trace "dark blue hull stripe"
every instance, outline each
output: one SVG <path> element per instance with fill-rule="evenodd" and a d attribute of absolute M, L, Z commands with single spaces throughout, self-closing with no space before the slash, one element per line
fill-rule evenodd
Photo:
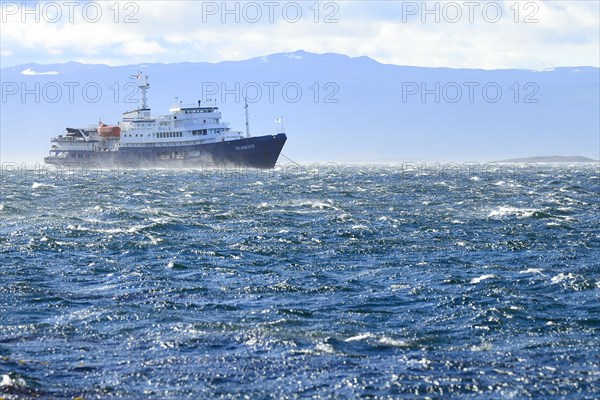
<path fill-rule="evenodd" d="M 213 165 L 217 166 L 226 165 L 233 165 L 239 167 L 266 168 L 273 168 L 287 139 L 286 134 L 281 134 L 247 138 L 238 140 L 204 144 L 175 146 L 129 147 L 121 147 L 117 152 L 70 151 L 67 157 L 48 156 L 44 159 L 45 163 L 59 165 L 85 166 L 94 165 L 101 167 L 112 167 L 118 165 L 135 165 L 141 167 L 167 167 L 171 166 L 186 167 Z"/>

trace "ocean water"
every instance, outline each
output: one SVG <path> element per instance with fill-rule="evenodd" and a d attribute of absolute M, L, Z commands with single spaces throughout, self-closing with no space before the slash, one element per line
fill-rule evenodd
<path fill-rule="evenodd" d="M 0 201 L 0 397 L 6 399 L 37 398 L 67 399 L 272 398 L 559 398 L 592 399 L 600 397 L 600 179 L 598 166 L 450 165 L 346 166 L 328 165 L 284 166 L 271 171 L 212 170 L 26 171 L 14 166 L 2 169 Z"/>

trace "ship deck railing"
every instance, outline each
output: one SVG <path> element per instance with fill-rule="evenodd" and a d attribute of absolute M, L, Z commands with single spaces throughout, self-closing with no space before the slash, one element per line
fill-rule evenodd
<path fill-rule="evenodd" d="M 86 142 L 94 142 L 98 140 L 89 138 L 86 140 L 85 138 L 81 137 L 60 136 L 59 136 L 58 137 L 54 137 L 49 141 L 54 142 L 79 142 L 77 141 Z"/>

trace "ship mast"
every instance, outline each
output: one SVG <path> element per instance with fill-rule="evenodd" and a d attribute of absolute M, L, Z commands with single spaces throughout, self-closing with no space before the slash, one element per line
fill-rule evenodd
<path fill-rule="evenodd" d="M 248 138 L 250 137 L 249 126 L 249 120 L 248 105 L 247 98 L 244 98 L 245 102 L 245 115 L 246 123 L 245 121 L 246 127 L 246 137 Z"/>
<path fill-rule="evenodd" d="M 150 87 L 149 83 L 147 81 L 148 77 L 147 75 L 143 75 L 141 71 L 140 70 L 137 76 L 135 76 L 138 80 L 138 87 L 141 89 L 142 93 L 142 100 L 141 109 L 148 109 L 146 92 Z"/>

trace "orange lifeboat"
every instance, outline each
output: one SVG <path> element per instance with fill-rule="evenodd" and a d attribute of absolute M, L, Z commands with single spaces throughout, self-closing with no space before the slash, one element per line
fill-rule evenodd
<path fill-rule="evenodd" d="M 113 126 L 102 123 L 101 122 L 97 130 L 100 136 L 103 137 L 107 137 L 111 138 L 120 137 L 121 129 L 119 126 Z"/>

